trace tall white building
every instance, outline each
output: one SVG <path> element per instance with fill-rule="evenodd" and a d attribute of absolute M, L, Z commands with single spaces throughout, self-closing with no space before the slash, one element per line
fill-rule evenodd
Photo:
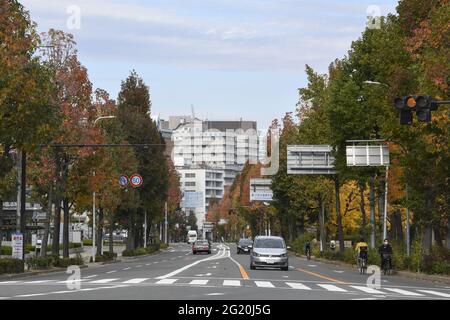
<path fill-rule="evenodd" d="M 191 210 L 195 211 L 200 229 L 201 228 L 211 200 L 215 197 L 219 202 L 225 191 L 225 187 L 232 184 L 236 176 L 242 169 L 247 161 L 256 164 L 259 157 L 259 150 L 257 124 L 253 121 L 204 121 L 191 117 L 170 117 L 168 123 L 163 124 L 171 131 L 171 140 L 173 145 L 172 156 L 175 166 L 180 174 L 184 194 L 191 192 L 195 192 L 196 197 L 201 198 L 199 193 L 203 194 L 203 202 L 201 207 L 189 208 L 183 203 L 183 209 L 187 212 Z"/>

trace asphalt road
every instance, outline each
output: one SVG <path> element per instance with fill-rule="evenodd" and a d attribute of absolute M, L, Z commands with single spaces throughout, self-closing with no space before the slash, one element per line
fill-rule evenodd
<path fill-rule="evenodd" d="M 358 270 L 291 256 L 289 261 L 290 271 L 273 270 L 249 270 L 249 255 L 236 254 L 236 246 L 232 244 L 213 244 L 212 255 L 203 254 L 193 255 L 188 244 L 172 244 L 169 249 L 157 254 L 105 265 L 90 266 L 81 270 L 80 287 L 75 289 L 67 287 L 74 283 L 66 273 L 62 272 L 39 275 L 6 281 L 0 281 L 0 300 L 17 299 L 73 300 L 80 299 L 87 300 L 99 299 L 194 300 L 306 300 L 391 299 L 403 299 L 450 300 L 450 286 L 393 276 L 381 276 L 380 288 L 368 287 L 366 283 L 369 276 L 358 275 Z"/>

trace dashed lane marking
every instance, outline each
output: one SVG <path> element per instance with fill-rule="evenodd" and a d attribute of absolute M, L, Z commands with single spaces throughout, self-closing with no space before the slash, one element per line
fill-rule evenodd
<path fill-rule="evenodd" d="M 430 294 L 443 297 L 450 298 L 450 294 L 439 292 L 431 290 L 417 290 L 421 292 Z"/>
<path fill-rule="evenodd" d="M 123 282 L 125 284 L 136 284 L 141 283 L 149 279 L 150 278 L 137 278 L 133 279 Z"/>
<path fill-rule="evenodd" d="M 171 284 L 175 283 L 178 279 L 164 279 L 160 280 L 157 282 L 155 283 L 158 284 Z"/>
<path fill-rule="evenodd" d="M 104 279 L 92 281 L 89 283 L 93 284 L 91 283 L 95 284 L 98 283 L 96 284 L 101 284 L 111 282 L 118 280 L 120 279 L 114 278 L 112 279 Z"/>

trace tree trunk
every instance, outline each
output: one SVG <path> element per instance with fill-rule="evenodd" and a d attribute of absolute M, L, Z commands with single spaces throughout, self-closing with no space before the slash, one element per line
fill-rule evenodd
<path fill-rule="evenodd" d="M 69 227 L 70 223 L 69 204 L 69 200 L 65 197 L 63 200 L 63 257 L 68 259 L 69 255 Z"/>
<path fill-rule="evenodd" d="M 128 225 L 127 244 L 127 250 L 132 250 L 135 248 L 134 237 L 134 229 L 133 216 L 134 212 L 129 211 L 130 215 L 128 221 Z"/>
<path fill-rule="evenodd" d="M 378 193 L 378 222 L 379 220 L 378 226 L 378 230 L 381 235 L 381 237 L 383 236 L 384 216 L 384 200 L 385 196 L 384 189 L 384 179 L 380 176 L 378 180 L 379 180 Z"/>
<path fill-rule="evenodd" d="M 374 181 L 374 177 L 370 177 L 369 188 L 369 193 L 370 213 L 370 225 L 371 233 L 370 244 L 371 248 L 375 248 L 375 220 L 375 192 Z"/>
<path fill-rule="evenodd" d="M 112 219 L 110 219 L 109 226 L 109 251 L 111 255 L 113 252 L 113 246 L 114 236 L 113 238 L 114 225 Z"/>
<path fill-rule="evenodd" d="M 366 236 L 366 228 L 367 224 L 366 220 L 365 203 L 365 198 L 364 194 L 366 185 L 365 181 L 360 181 L 359 184 L 359 188 L 361 200 L 360 203 L 361 219 L 361 232 L 360 232 L 365 239 Z"/>
<path fill-rule="evenodd" d="M 102 207 L 99 207 L 98 223 L 96 233 L 97 231 L 97 235 L 96 236 L 98 240 L 97 241 L 98 245 L 96 249 L 96 255 L 101 255 L 102 253 L 103 236 L 104 212 Z"/>
<path fill-rule="evenodd" d="M 52 255 L 59 255 L 59 243 L 60 233 L 61 211 L 61 188 L 60 184 L 61 164 L 61 160 L 59 150 L 55 150 L 56 177 L 55 190 L 55 213 L 54 224 L 52 244 Z"/>
<path fill-rule="evenodd" d="M 442 235 L 440 230 L 440 226 L 436 226 L 433 228 L 435 241 L 438 246 L 441 247 L 443 246 Z"/>
<path fill-rule="evenodd" d="M 345 248 L 344 243 L 343 232 L 342 219 L 340 205 L 340 189 L 339 178 L 337 177 L 336 176 L 334 180 L 335 184 L 335 198 L 336 204 L 337 224 L 337 233 L 339 244 L 339 248 L 340 252 L 343 252 Z"/>
<path fill-rule="evenodd" d="M 446 246 L 449 250 L 450 248 L 450 218 L 448 218 L 447 225 L 447 231 L 446 242 Z"/>
<path fill-rule="evenodd" d="M 59 257 L 60 233 L 61 213 L 61 205 L 58 197 L 58 199 L 55 205 L 55 211 L 54 228 L 53 232 L 52 249 L 52 254 L 54 255 L 58 255 Z"/>
<path fill-rule="evenodd" d="M 0 199 L 0 247 L 1 249 L 3 238 L 3 224 L 4 226 L 3 219 L 3 201 L 4 200 Z"/>
<path fill-rule="evenodd" d="M 400 210 L 398 208 L 397 211 L 396 211 L 391 214 L 391 217 L 390 221 L 391 225 L 390 236 L 391 240 L 394 240 L 400 243 L 403 241 L 403 228 L 402 223 Z"/>
<path fill-rule="evenodd" d="M 41 251 L 41 256 L 44 257 L 47 255 L 47 248 L 49 235 L 51 218 L 52 216 L 53 196 L 53 184 L 50 184 L 50 186 L 48 196 L 48 203 L 46 213 L 44 229 L 44 235 L 42 240 Z"/>
<path fill-rule="evenodd" d="M 429 226 L 427 226 L 423 228 L 423 236 L 422 245 L 424 254 L 430 254 L 432 245 L 432 228 Z"/>

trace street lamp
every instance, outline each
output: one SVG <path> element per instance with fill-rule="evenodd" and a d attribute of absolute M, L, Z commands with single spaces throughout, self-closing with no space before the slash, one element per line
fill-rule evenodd
<path fill-rule="evenodd" d="M 92 258 L 94 263 L 95 263 L 96 251 L 96 246 L 95 241 L 96 241 L 95 237 L 96 233 L 95 223 L 96 215 L 96 193 L 97 192 L 93 191 L 93 227 L 92 246 Z M 94 127 L 98 121 L 104 119 L 112 119 L 117 117 L 115 116 L 101 116 L 94 120 Z M 101 246 L 103 243 L 103 239 L 100 240 L 102 241 Z M 95 177 L 95 172 L 93 174 Z"/>
<path fill-rule="evenodd" d="M 385 196 L 384 194 L 385 200 L 384 206 L 383 225 L 383 240 L 387 238 L 387 217 L 388 197 L 388 178 L 389 166 L 386 166 L 385 181 Z M 387 84 L 376 81 L 371 81 L 367 80 L 362 82 L 365 84 L 376 85 L 381 85 L 386 87 L 389 88 Z"/>

